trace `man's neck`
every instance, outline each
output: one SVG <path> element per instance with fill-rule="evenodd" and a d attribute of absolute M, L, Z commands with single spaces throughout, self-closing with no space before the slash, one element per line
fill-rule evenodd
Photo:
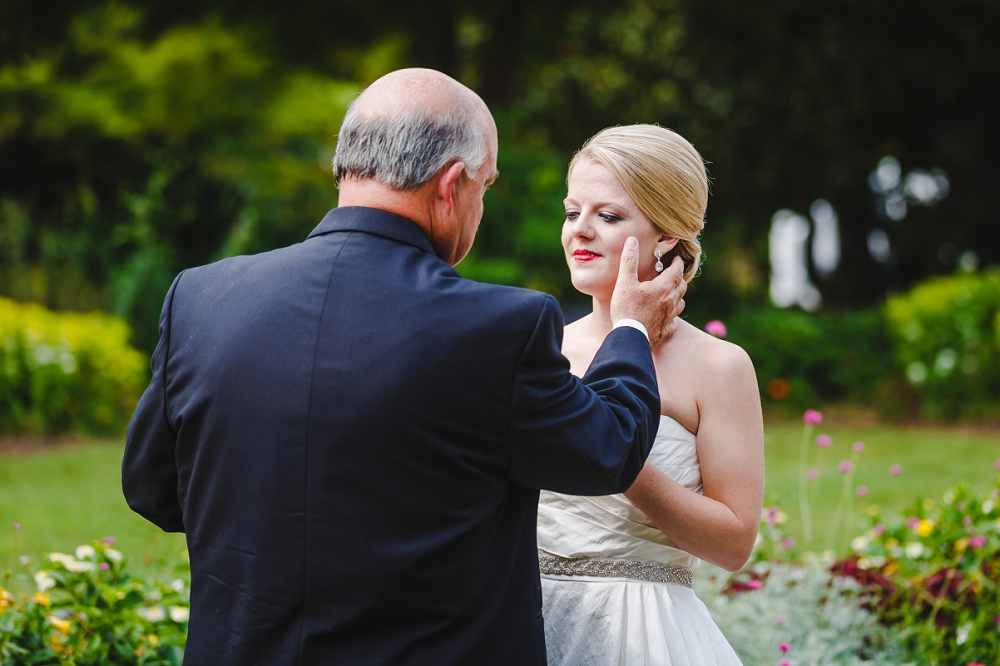
<path fill-rule="evenodd" d="M 371 179 L 344 179 L 339 186 L 338 207 L 358 206 L 379 209 L 405 217 L 419 226 L 427 235 L 431 237 L 431 200 L 424 187 L 414 191 L 400 191 Z"/>

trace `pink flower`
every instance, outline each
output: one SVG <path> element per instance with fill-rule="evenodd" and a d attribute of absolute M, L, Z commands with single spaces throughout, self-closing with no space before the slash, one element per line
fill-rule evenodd
<path fill-rule="evenodd" d="M 110 565 L 106 562 L 101 562 L 100 564 L 100 568 L 102 571 L 106 571 L 110 569 Z"/>
<path fill-rule="evenodd" d="M 781 643 L 779 646 L 779 650 L 783 653 L 787 653 L 789 650 L 789 645 L 786 643 Z"/>
<path fill-rule="evenodd" d="M 824 448 L 829 447 L 832 443 L 832 439 L 829 435 L 821 434 L 816 438 L 816 444 L 820 447 Z"/>
<path fill-rule="evenodd" d="M 859 497 L 864 497 L 868 494 L 869 490 L 867 486 L 861 485 L 856 490 L 856 495 Z"/>
<path fill-rule="evenodd" d="M 791 666 L 791 662 L 788 660 L 784 660 L 780 662 L 778 666 Z"/>
<path fill-rule="evenodd" d="M 817 425 L 822 422 L 822 413 L 816 410 L 808 409 L 804 414 L 803 419 L 806 424 Z"/>
<path fill-rule="evenodd" d="M 995 469 L 1000 470 L 1000 459 L 997 459 L 994 463 L 994 467 Z"/>
<path fill-rule="evenodd" d="M 748 583 L 747 584 L 747 588 L 751 590 L 757 590 L 761 589 L 762 586 L 760 582 L 755 580 L 753 580 Z"/>
<path fill-rule="evenodd" d="M 997 615 L 994 619 L 994 623 L 1000 625 L 1000 615 Z"/>
<path fill-rule="evenodd" d="M 785 549 L 789 549 L 795 546 L 795 539 L 792 537 L 785 537 L 780 543 L 781 548 Z"/>
<path fill-rule="evenodd" d="M 876 524 L 873 528 L 873 533 L 877 536 L 883 535 L 886 531 L 886 526 L 883 524 Z"/>
<path fill-rule="evenodd" d="M 903 466 L 900 464 L 892 464 L 889 469 L 889 474 L 892 476 L 896 476 L 900 475 L 903 471 Z"/>
<path fill-rule="evenodd" d="M 845 460 L 838 464 L 838 469 L 841 473 L 846 474 L 852 470 L 853 464 L 849 461 Z"/>
<path fill-rule="evenodd" d="M 810 469 L 807 473 L 807 478 L 810 480 L 815 480 L 818 476 L 818 470 L 814 469 Z"/>
<path fill-rule="evenodd" d="M 16 533 L 17 532 L 19 531 L 21 527 L 20 523 L 16 522 L 14 522 L 13 525 L 13 529 Z"/>
<path fill-rule="evenodd" d="M 982 535 L 978 535 L 971 538 L 968 543 L 969 547 L 976 549 L 981 548 L 985 545 L 986 541 L 986 537 Z"/>
<path fill-rule="evenodd" d="M 963 519 L 963 526 L 967 526 L 966 527 L 970 525 L 972 521 L 970 516 L 965 516 Z"/>
<path fill-rule="evenodd" d="M 912 529 L 916 529 L 920 523 L 920 519 L 916 517 L 910 517 L 906 522 L 907 528 Z"/>
<path fill-rule="evenodd" d="M 108 546 L 112 546 L 116 544 L 116 538 L 112 536 L 107 536 L 102 540 L 104 544 Z"/>
<path fill-rule="evenodd" d="M 720 338 L 726 338 L 727 330 L 722 321 L 714 320 L 707 323 L 704 330 L 711 335 Z"/>
<path fill-rule="evenodd" d="M 776 623 L 779 625 L 784 625 L 786 621 L 786 620 L 785 616 L 778 616 L 776 619 Z M 996 621 L 1000 624 L 1000 616 L 998 616 Z"/>
<path fill-rule="evenodd" d="M 865 450 L 865 446 L 863 442 L 857 440 L 852 446 L 852 451 L 856 453 L 860 453 Z"/>

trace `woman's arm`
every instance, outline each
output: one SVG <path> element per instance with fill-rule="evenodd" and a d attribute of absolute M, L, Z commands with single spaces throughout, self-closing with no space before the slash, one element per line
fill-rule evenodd
<path fill-rule="evenodd" d="M 700 380 L 697 446 L 705 494 L 700 495 L 677 483 L 652 465 L 646 465 L 625 496 L 651 520 L 679 548 L 730 571 L 739 570 L 749 558 L 758 530 L 764 483 L 763 432 L 760 399 L 752 362 L 742 349 L 731 345 L 721 346 L 714 351 Z"/>

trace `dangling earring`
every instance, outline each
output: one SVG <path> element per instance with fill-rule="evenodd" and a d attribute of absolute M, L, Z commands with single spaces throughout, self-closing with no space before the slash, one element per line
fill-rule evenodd
<path fill-rule="evenodd" d="M 655 269 L 658 273 L 663 271 L 664 269 L 663 263 L 660 260 L 662 256 L 662 252 L 658 249 L 654 251 L 654 256 L 656 257 L 657 261 L 655 265 Z"/>

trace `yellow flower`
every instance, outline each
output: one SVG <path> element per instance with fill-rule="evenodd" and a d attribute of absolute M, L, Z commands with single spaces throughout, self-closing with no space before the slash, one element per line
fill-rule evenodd
<path fill-rule="evenodd" d="M 36 593 L 32 596 L 32 600 L 36 603 L 48 608 L 50 607 L 50 597 L 48 594 L 40 593 Z"/>
<path fill-rule="evenodd" d="M 894 561 L 886 565 L 884 569 L 884 573 L 886 576 L 890 576 L 897 571 L 898 571 L 899 567 L 897 563 Z"/>
<path fill-rule="evenodd" d="M 156 645 L 158 642 L 158 636 L 156 635 L 148 635 L 148 640 L 151 645 Z"/>
<path fill-rule="evenodd" d="M 933 521 L 928 519 L 924 519 L 920 521 L 918 526 L 917 531 L 920 536 L 925 537 L 929 536 L 932 531 L 933 527 Z"/>
<path fill-rule="evenodd" d="M 968 537 L 964 537 L 960 539 L 955 543 L 955 550 L 959 553 L 963 552 L 967 549 L 969 541 Z"/>
<path fill-rule="evenodd" d="M 0 588 L 0 612 L 5 611 L 9 606 L 13 605 L 15 599 L 5 588 Z"/>
<path fill-rule="evenodd" d="M 72 625 L 70 621 L 59 618 L 53 615 L 47 617 L 48 622 L 61 632 L 64 635 L 68 635 Z"/>

